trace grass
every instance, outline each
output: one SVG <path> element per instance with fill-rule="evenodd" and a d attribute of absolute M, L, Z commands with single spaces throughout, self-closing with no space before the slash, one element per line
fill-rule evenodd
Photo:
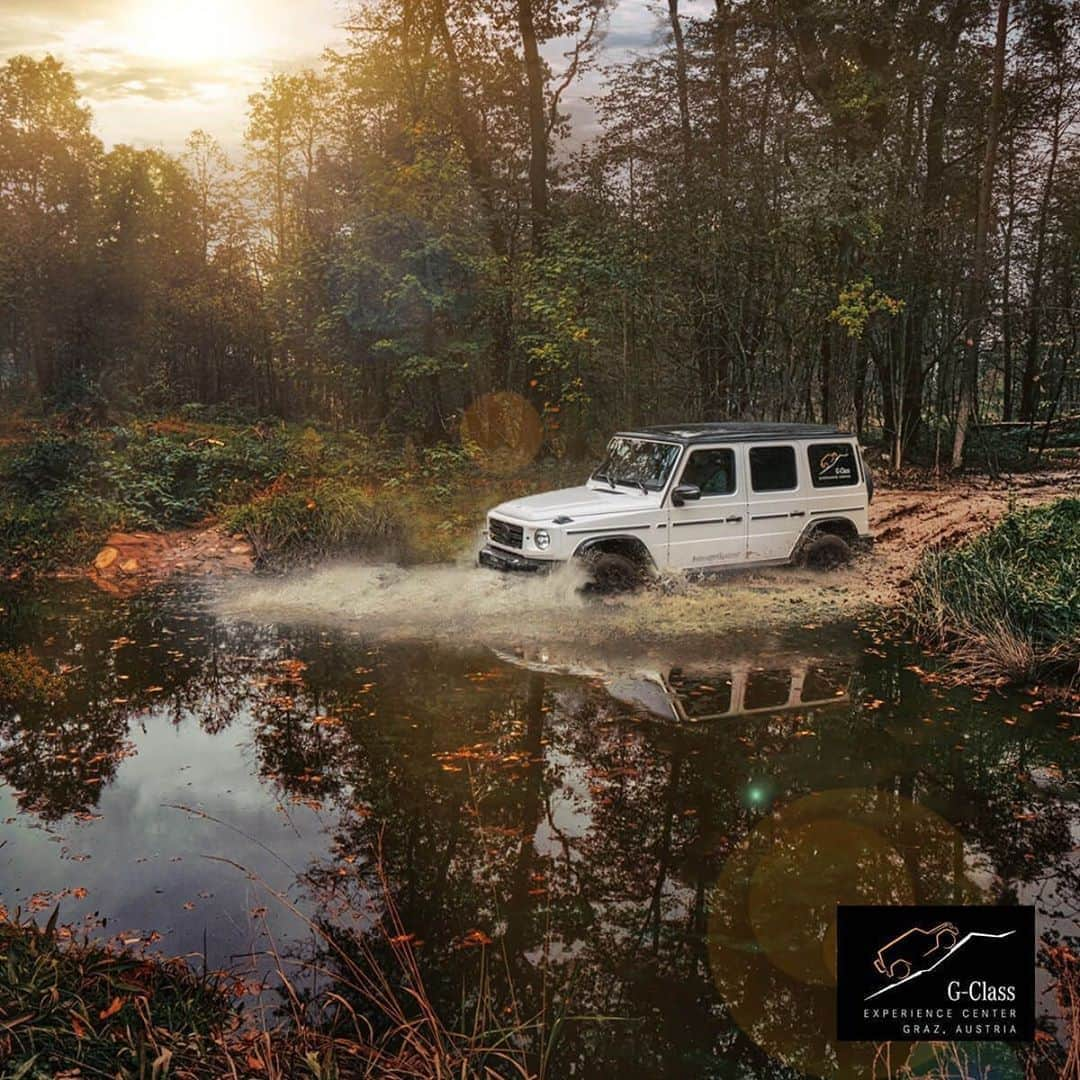
<path fill-rule="evenodd" d="M 1005 683 L 1025 683 L 1048 678 L 1071 685 L 1080 673 L 1080 498 L 1067 498 L 1042 507 L 1011 511 L 994 529 L 954 549 L 929 551 L 918 564 L 908 605 L 917 636 L 925 645 L 947 651 L 956 670 L 976 679 Z"/>
<path fill-rule="evenodd" d="M 224 1039 L 238 1025 L 237 1017 L 218 977 L 198 977 L 184 961 L 149 959 L 76 941 L 69 932 L 57 926 L 56 911 L 44 929 L 16 917 L 0 920 L 0 1050 L 4 1077 L 37 1080 L 64 1075 L 153 1078 L 163 1077 L 230 1075 Z"/>
<path fill-rule="evenodd" d="M 383 552 L 398 554 L 405 534 L 401 515 L 392 500 L 375 496 L 364 490 L 349 485 L 325 481 L 300 488 L 271 493 L 229 510 L 223 519 L 229 530 L 243 535 L 251 543 L 259 562 L 283 566 L 300 561 L 344 554 Z"/>

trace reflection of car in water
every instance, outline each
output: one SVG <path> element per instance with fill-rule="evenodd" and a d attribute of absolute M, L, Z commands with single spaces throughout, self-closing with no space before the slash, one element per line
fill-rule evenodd
<path fill-rule="evenodd" d="M 958 941 L 959 931 L 953 923 L 944 922 L 930 929 L 914 927 L 895 938 L 880 949 L 874 961 L 874 969 L 892 979 L 903 979 L 922 967 L 925 960 L 952 949 Z"/>
<path fill-rule="evenodd" d="M 614 700 L 661 719 L 692 723 L 746 715 L 765 714 L 848 703 L 852 665 L 800 657 L 768 657 L 768 668 L 750 659 L 736 659 L 721 667 L 714 661 L 687 661 L 674 665 L 646 656 L 621 671 L 603 670 L 603 660 L 560 664 L 543 652 L 534 656 L 498 653 L 503 659 L 518 666 L 602 680 L 608 693 Z"/>

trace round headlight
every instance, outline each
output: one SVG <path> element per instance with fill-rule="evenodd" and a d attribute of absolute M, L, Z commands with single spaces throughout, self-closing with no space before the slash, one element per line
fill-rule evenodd
<path fill-rule="evenodd" d="M 535 545 L 538 549 L 543 550 L 547 549 L 550 545 L 550 538 L 549 533 L 545 530 L 536 530 L 533 537 Z"/>

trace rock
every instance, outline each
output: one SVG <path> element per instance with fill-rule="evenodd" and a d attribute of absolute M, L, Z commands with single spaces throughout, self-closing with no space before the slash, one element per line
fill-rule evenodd
<path fill-rule="evenodd" d="M 99 570 L 103 570 L 109 567 L 117 560 L 119 553 L 117 548 L 110 546 L 106 546 L 101 549 L 94 560 L 94 567 Z"/>

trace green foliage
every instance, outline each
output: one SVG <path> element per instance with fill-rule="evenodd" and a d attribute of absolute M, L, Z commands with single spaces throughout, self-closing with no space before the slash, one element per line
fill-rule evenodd
<path fill-rule="evenodd" d="M 165 529 L 193 524 L 271 483 L 287 465 L 289 450 L 286 440 L 258 429 L 196 429 L 181 423 L 172 432 L 158 433 L 153 426 L 138 431 L 120 428 L 88 436 L 72 436 L 47 428 L 11 453 L 0 472 L 0 567 L 43 569 L 86 560 L 95 551 L 111 527 Z"/>
<path fill-rule="evenodd" d="M 87 440 L 49 431 L 41 437 L 33 440 L 15 454 L 3 470 L 2 477 L 18 495 L 32 498 L 68 487 L 77 482 L 84 481 L 95 454 L 94 446 Z"/>
<path fill-rule="evenodd" d="M 239 507 L 228 513 L 225 519 L 227 527 L 244 535 L 252 545 L 261 564 L 279 566 L 336 555 L 383 554 L 393 550 L 405 532 L 392 500 L 372 496 L 362 489 L 333 482 L 325 482 L 300 489 L 272 494 Z"/>
<path fill-rule="evenodd" d="M 828 317 L 842 327 L 850 338 L 858 339 L 862 337 L 874 316 L 879 315 L 895 318 L 905 309 L 905 301 L 892 297 L 874 287 L 873 281 L 868 277 L 858 281 L 852 282 L 840 290 L 838 303 Z"/>
<path fill-rule="evenodd" d="M 188 443 L 173 437 L 152 435 L 134 440 L 121 451 L 107 455 L 102 464 L 102 474 L 105 485 L 122 504 L 126 521 L 143 527 L 166 528 L 193 524 L 221 505 L 247 497 L 256 487 L 270 482 L 284 467 L 285 453 L 282 442 L 240 434 L 225 440 L 207 437 Z"/>
<path fill-rule="evenodd" d="M 1033 679 L 1053 673 L 1074 679 L 1080 667 L 1080 499 L 1068 498 L 1043 507 L 1013 511 L 991 531 L 955 549 L 928 552 L 919 563 L 910 600 L 911 616 L 919 636 L 931 645 L 951 649 L 960 666 L 1007 680 Z"/>

